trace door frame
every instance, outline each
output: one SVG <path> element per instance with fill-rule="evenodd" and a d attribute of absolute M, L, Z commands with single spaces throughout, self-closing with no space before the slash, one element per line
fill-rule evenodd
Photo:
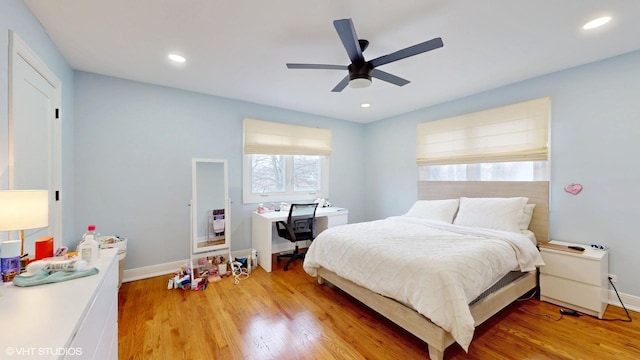
<path fill-rule="evenodd" d="M 14 170 L 13 113 L 15 64 L 19 57 L 27 63 L 53 87 L 52 112 L 52 121 L 48 130 L 51 143 L 49 158 L 50 163 L 49 175 L 49 196 L 52 213 L 49 217 L 52 221 L 48 226 L 54 238 L 54 250 L 62 246 L 62 196 L 61 192 L 62 184 L 61 138 L 62 132 L 62 119 L 61 104 L 62 84 L 60 80 L 14 31 L 10 30 L 9 44 L 10 52 L 8 67 L 9 96 L 8 101 L 8 141 L 9 145 L 8 154 L 8 177 L 9 189 L 14 189 Z M 55 113 L 57 109 L 57 120 Z"/>

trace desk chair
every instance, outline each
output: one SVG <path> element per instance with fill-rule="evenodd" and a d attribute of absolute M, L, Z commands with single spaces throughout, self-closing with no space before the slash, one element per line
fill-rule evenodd
<path fill-rule="evenodd" d="M 304 259 L 304 253 L 299 253 L 298 241 L 314 240 L 315 234 L 315 214 L 318 204 L 312 203 L 310 204 L 291 204 L 288 216 L 287 221 L 276 221 L 276 228 L 279 236 L 288 240 L 295 244 L 295 249 L 293 253 L 285 254 L 281 254 L 277 256 L 277 263 L 283 257 L 290 257 L 283 270 L 287 271 L 290 264 L 296 259 Z"/>

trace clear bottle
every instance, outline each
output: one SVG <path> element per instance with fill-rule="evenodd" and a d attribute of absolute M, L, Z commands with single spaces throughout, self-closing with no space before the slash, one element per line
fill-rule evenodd
<path fill-rule="evenodd" d="M 95 225 L 89 225 L 87 232 L 83 235 L 82 240 L 78 246 L 77 251 L 81 259 L 87 262 L 88 267 L 96 267 L 99 257 L 99 244 L 97 240 L 97 233 L 95 230 Z"/>

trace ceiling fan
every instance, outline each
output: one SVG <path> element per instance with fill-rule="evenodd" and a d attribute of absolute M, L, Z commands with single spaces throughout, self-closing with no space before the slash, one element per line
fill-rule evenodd
<path fill-rule="evenodd" d="M 377 67 L 386 64 L 419 54 L 442 47 L 443 43 L 440 37 L 414 45 L 380 57 L 367 61 L 363 58 L 363 53 L 369 44 L 369 41 L 362 39 L 358 39 L 353 23 L 351 19 L 341 19 L 333 21 L 334 26 L 352 63 L 348 66 L 340 65 L 310 64 L 286 63 L 288 69 L 318 69 L 341 70 L 348 70 L 348 75 L 339 82 L 332 90 L 332 92 L 340 92 L 348 85 L 353 88 L 358 88 L 370 86 L 372 77 L 400 86 L 406 85 L 410 81 L 377 69 Z"/>

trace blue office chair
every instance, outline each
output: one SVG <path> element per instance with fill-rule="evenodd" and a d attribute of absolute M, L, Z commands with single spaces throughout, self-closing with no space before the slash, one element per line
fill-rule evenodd
<path fill-rule="evenodd" d="M 287 271 L 290 264 L 296 259 L 304 259 L 304 254 L 299 251 L 298 241 L 314 240 L 315 236 L 315 214 L 318 204 L 316 203 L 308 204 L 291 204 L 288 216 L 287 221 L 276 221 L 276 228 L 279 236 L 292 242 L 296 245 L 293 253 L 281 254 L 277 256 L 277 262 L 280 262 L 281 258 L 286 257 L 290 257 L 283 270 Z"/>

